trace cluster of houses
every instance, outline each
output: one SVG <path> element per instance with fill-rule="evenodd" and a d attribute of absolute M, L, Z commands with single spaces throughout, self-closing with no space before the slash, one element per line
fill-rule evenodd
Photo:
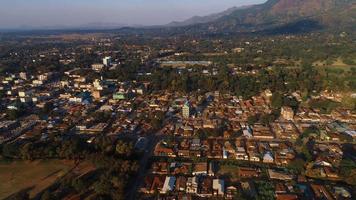
<path fill-rule="evenodd" d="M 148 194 L 154 194 L 156 191 L 162 194 L 175 193 L 173 192 L 192 194 L 202 197 L 224 197 L 226 192 L 225 189 L 225 184 L 224 180 L 214 177 L 216 169 L 214 169 L 214 164 L 209 162 L 209 165 L 205 162 L 193 164 L 191 163 L 185 163 L 175 162 L 171 163 L 163 162 L 154 162 L 152 168 L 152 175 L 145 177 L 143 185 L 141 188 L 141 192 Z"/>
<path fill-rule="evenodd" d="M 242 194 L 247 197 L 254 198 L 259 195 L 259 182 L 266 180 L 273 190 L 274 196 L 276 200 L 295 199 L 326 199 L 330 200 L 341 199 L 351 199 L 352 195 L 350 188 L 338 185 L 323 185 L 308 181 L 306 177 L 302 175 L 297 176 L 292 174 L 287 173 L 279 168 L 270 168 L 266 169 L 259 167 L 235 167 L 228 173 L 234 173 L 238 176 L 237 179 L 232 179 L 231 176 L 227 175 L 223 168 L 228 165 L 215 161 L 202 162 L 176 161 L 154 161 L 140 188 L 140 192 L 148 196 L 153 196 L 158 194 L 166 199 L 172 199 L 176 198 L 181 199 L 210 198 L 214 199 L 218 198 L 223 199 L 233 199 Z"/>
<path fill-rule="evenodd" d="M 260 162 L 264 163 L 280 165 L 280 166 L 289 164 L 295 157 L 295 152 L 291 143 L 285 142 L 262 142 L 251 140 L 244 140 L 236 139 L 235 141 L 227 140 L 208 139 L 204 140 L 197 138 L 191 139 L 181 139 L 174 141 L 167 142 L 163 140 L 157 144 L 154 150 L 154 155 L 161 157 L 184 158 L 204 158 L 213 159 L 236 160 L 255 162 Z"/>

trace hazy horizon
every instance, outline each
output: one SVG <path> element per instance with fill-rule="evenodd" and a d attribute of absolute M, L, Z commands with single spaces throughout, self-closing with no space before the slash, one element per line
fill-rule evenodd
<path fill-rule="evenodd" d="M 189 18 L 193 16 L 202 16 L 223 11 L 231 7 L 255 4 L 264 2 L 267 0 L 193 0 L 195 1 L 183 0 L 176 1 L 170 0 L 78 0 L 63 0 L 59 1 L 51 0 L 2 0 L 0 8 L 0 29 L 30 28 L 53 27 L 72 27 L 92 24 L 135 25 L 159 25 L 166 24 L 173 21 L 181 21 Z"/>

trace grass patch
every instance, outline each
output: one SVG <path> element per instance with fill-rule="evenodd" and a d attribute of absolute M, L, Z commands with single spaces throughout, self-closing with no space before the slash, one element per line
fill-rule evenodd
<path fill-rule="evenodd" d="M 230 181 L 234 181 L 238 180 L 239 176 L 238 171 L 238 166 L 228 165 L 221 165 L 219 169 L 219 174 L 223 176 L 229 177 L 232 180 Z"/>
<path fill-rule="evenodd" d="M 313 63 L 313 66 L 318 67 L 320 67 L 328 69 L 337 69 L 342 70 L 346 72 L 352 71 L 351 70 L 352 67 L 356 67 L 355 65 L 351 65 L 344 63 L 342 59 L 340 58 L 339 58 L 333 62 L 329 64 L 325 61 L 318 61 Z"/>
<path fill-rule="evenodd" d="M 342 104 L 340 103 L 329 100 L 311 100 L 309 103 L 310 107 L 315 109 L 319 109 L 322 114 L 329 114 L 335 109 L 337 108 Z"/>
<path fill-rule="evenodd" d="M 33 197 L 38 193 L 52 184 L 59 178 L 66 174 L 70 170 L 75 166 L 74 162 L 70 161 L 54 160 L 48 160 L 44 161 L 35 161 L 31 162 L 27 161 L 0 162 L 0 175 L 1 179 L 0 186 L 0 199 L 4 199 L 10 195 L 27 188 L 31 188 L 30 192 L 30 196 Z"/>

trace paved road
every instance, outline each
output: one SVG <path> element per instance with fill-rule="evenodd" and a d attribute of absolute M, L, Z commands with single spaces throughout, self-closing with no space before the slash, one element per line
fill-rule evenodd
<path fill-rule="evenodd" d="M 158 133 L 156 133 L 147 137 L 147 145 L 146 150 L 139 163 L 139 168 L 138 173 L 136 177 L 132 186 L 128 192 L 127 198 L 125 199 L 131 200 L 135 200 L 141 183 L 142 183 L 147 171 L 147 164 L 149 159 L 153 154 L 154 149 L 156 144 L 164 137 Z"/>

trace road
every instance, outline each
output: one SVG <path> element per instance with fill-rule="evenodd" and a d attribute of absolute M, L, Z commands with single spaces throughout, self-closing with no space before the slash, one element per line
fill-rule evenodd
<path fill-rule="evenodd" d="M 137 176 L 136 176 L 131 188 L 129 190 L 126 198 L 125 199 L 131 200 L 135 200 L 136 198 L 136 196 L 139 191 L 140 184 L 143 183 L 143 180 L 146 174 L 147 168 L 147 164 L 149 160 L 149 159 L 153 154 L 153 153 L 155 146 L 163 137 L 159 132 L 156 133 L 151 135 L 147 137 L 147 145 L 146 150 L 139 163 L 139 168 Z"/>

